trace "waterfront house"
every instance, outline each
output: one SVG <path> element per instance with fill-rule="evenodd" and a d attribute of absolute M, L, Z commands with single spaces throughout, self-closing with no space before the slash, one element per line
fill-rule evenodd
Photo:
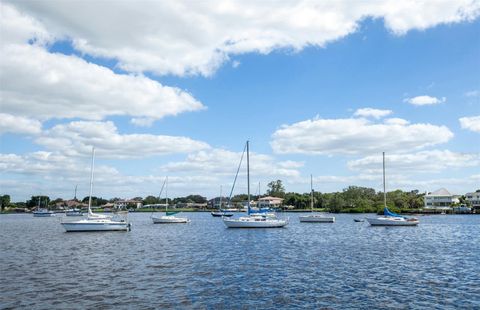
<path fill-rule="evenodd" d="M 466 193 L 465 196 L 466 201 L 470 204 L 472 208 L 476 210 L 480 209 L 480 190 L 475 191 L 477 192 Z"/>
<path fill-rule="evenodd" d="M 124 199 L 126 200 L 119 200 L 115 202 L 113 207 L 117 209 L 127 209 L 133 207 L 137 208 L 137 209 L 142 207 L 142 201 L 138 200 L 128 199 Z"/>
<path fill-rule="evenodd" d="M 261 209 L 264 208 L 279 208 L 282 204 L 284 199 L 276 197 L 271 196 L 267 196 L 267 197 L 258 198 L 257 207 Z"/>
<path fill-rule="evenodd" d="M 449 191 L 444 188 L 442 188 L 430 193 L 427 193 L 424 197 L 425 209 L 438 210 L 447 210 L 451 209 L 452 205 L 459 203 L 459 196 L 451 194 Z"/>

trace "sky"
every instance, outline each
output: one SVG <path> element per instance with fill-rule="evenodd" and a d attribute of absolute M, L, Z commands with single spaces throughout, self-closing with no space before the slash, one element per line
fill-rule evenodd
<path fill-rule="evenodd" d="M 250 141 L 250 166 L 252 194 L 265 193 L 269 181 L 281 179 L 287 191 L 308 192 L 312 174 L 314 190 L 322 192 L 340 191 L 351 185 L 382 189 L 382 152 L 386 152 L 386 190 L 416 190 L 430 192 L 443 187 L 456 195 L 480 189 L 480 1 L 261 1 L 3 1 L 0 5 L 0 194 L 10 194 L 13 201 L 23 201 L 34 195 L 48 195 L 52 198 L 73 198 L 75 185 L 80 198 L 88 196 L 92 146 L 96 151 L 93 195 L 104 198 L 158 195 L 166 175 L 169 181 L 168 192 L 171 197 L 199 194 L 209 198 L 230 192 L 245 142 Z M 233 194 L 246 193 L 246 170 L 244 162 Z"/>

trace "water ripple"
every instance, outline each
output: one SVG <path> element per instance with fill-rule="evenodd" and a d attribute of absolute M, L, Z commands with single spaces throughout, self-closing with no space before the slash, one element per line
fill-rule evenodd
<path fill-rule="evenodd" d="M 290 215 L 290 225 L 284 229 L 248 230 L 226 229 L 220 219 L 212 218 L 208 213 L 187 214 L 193 221 L 186 225 L 153 225 L 148 214 L 131 214 L 130 219 L 135 223 L 130 233 L 64 233 L 58 219 L 34 218 L 29 215 L 0 215 L 0 225 L 3 238 L 0 242 L 2 252 L 0 270 L 2 288 L 0 305 L 1 309 L 83 309 L 87 308 L 144 309 L 174 308 L 187 309 L 361 309 L 367 308 L 400 309 L 422 308 L 435 309 L 480 309 L 480 280 L 478 269 L 480 258 L 480 216 L 424 216 L 419 227 L 399 227 L 393 228 L 371 227 L 364 223 L 354 223 L 351 215 L 337 215 L 337 222 L 333 224 L 300 224 L 296 214 Z"/>

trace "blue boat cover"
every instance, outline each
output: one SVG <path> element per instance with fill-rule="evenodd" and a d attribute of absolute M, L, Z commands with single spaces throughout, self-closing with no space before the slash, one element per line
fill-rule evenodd
<path fill-rule="evenodd" d="M 250 214 L 257 213 L 266 213 L 271 212 L 273 211 L 269 208 L 263 208 L 259 210 L 250 210 Z"/>
<path fill-rule="evenodd" d="M 387 208 L 385 206 L 384 210 L 384 214 L 385 216 L 400 217 L 404 217 L 400 215 L 392 212 Z"/>

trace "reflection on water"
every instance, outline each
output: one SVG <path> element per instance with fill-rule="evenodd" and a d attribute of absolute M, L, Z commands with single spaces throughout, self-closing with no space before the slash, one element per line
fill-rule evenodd
<path fill-rule="evenodd" d="M 480 216 L 469 215 L 420 217 L 421 223 L 418 227 L 371 227 L 366 223 L 354 223 L 352 215 L 336 215 L 336 224 L 298 223 L 298 214 L 288 214 L 291 223 L 284 229 L 226 229 L 220 218 L 214 218 L 208 213 L 185 213 L 193 221 L 189 224 L 153 225 L 148 214 L 129 214 L 133 227 L 132 232 L 82 233 L 64 233 L 58 218 L 34 218 L 30 215 L 0 215 L 1 238 L 0 277 L 1 281 L 0 308 L 131 308 L 140 309 L 163 308 L 247 308 L 270 309 L 303 307 L 308 308 L 392 308 L 480 308 L 480 279 L 478 271 L 480 259 Z"/>

